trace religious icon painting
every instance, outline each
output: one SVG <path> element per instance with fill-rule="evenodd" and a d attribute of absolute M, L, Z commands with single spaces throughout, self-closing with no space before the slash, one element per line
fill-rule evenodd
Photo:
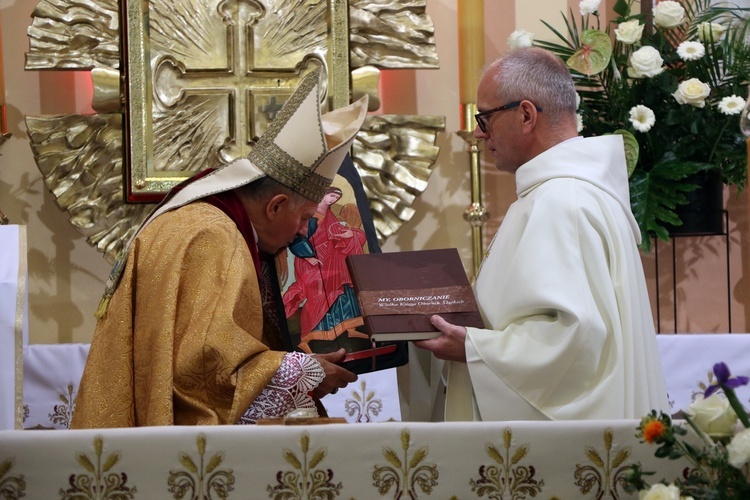
<path fill-rule="evenodd" d="M 308 222 L 307 237 L 297 240 L 275 261 L 291 343 L 299 350 L 310 353 L 323 353 L 332 352 L 344 347 L 348 353 L 343 366 L 358 374 L 403 365 L 408 360 L 407 347 L 403 342 L 373 343 L 365 332 L 363 319 L 345 260 L 347 256 L 380 251 L 361 181 L 352 161 L 348 156 L 338 174 L 318 206 L 316 213 Z"/>

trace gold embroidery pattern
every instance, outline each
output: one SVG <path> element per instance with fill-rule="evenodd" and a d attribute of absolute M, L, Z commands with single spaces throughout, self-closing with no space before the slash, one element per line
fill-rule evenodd
<path fill-rule="evenodd" d="M 180 453 L 178 457 L 180 462 L 186 470 L 178 471 L 171 471 L 168 479 L 169 491 L 177 499 L 189 498 L 193 500 L 202 499 L 212 499 L 214 494 L 219 498 L 228 498 L 230 492 L 234 490 L 235 477 L 232 469 L 218 469 L 224 458 L 224 453 L 216 453 L 205 464 L 206 440 L 205 434 L 199 433 L 196 443 L 199 456 L 197 464 L 188 453 Z"/>
<path fill-rule="evenodd" d="M 366 422 L 368 423 L 373 421 L 373 417 L 377 417 L 383 409 L 383 403 L 381 399 L 375 397 L 375 391 L 367 392 L 365 379 L 360 383 L 361 392 L 352 391 L 352 395 L 354 399 L 346 399 L 344 406 L 345 410 L 350 417 L 356 416 L 355 422 L 359 423 Z"/>
<path fill-rule="evenodd" d="M 332 469 L 315 469 L 325 458 L 327 454 L 327 448 L 321 448 L 313 453 L 312 457 L 308 460 L 310 437 L 307 432 L 303 432 L 300 438 L 302 455 L 299 459 L 294 452 L 284 448 L 283 455 L 284 460 L 296 470 L 278 471 L 276 476 L 278 484 L 274 486 L 268 484 L 267 489 L 269 496 L 275 500 L 298 499 L 324 499 L 329 500 L 340 494 L 342 483 L 335 484 L 331 481 L 334 475 Z"/>
<path fill-rule="evenodd" d="M 10 459 L 0 463 L 0 498 L 7 499 L 17 499 L 25 496 L 26 484 L 23 473 L 16 476 L 6 476 L 13 466 L 13 460 Z"/>
<path fill-rule="evenodd" d="M 410 432 L 406 428 L 401 431 L 401 450 L 404 456 L 399 459 L 399 453 L 390 448 L 384 447 L 383 452 L 384 456 L 390 465 L 376 466 L 372 477 L 380 495 L 384 495 L 389 492 L 395 485 L 396 491 L 393 498 L 419 498 L 417 487 L 424 493 L 429 495 L 438 483 L 439 472 L 435 463 L 422 463 L 428 455 L 428 447 L 421 447 L 415 450 L 413 454 L 409 460 Z"/>
<path fill-rule="evenodd" d="M 490 499 L 503 500 L 506 494 L 512 499 L 535 497 L 541 492 L 545 481 L 535 479 L 536 468 L 532 465 L 526 466 L 517 464 L 529 453 L 529 444 L 519 445 L 511 457 L 511 451 L 512 433 L 511 429 L 506 427 L 503 431 L 503 441 L 504 453 L 491 443 L 485 443 L 485 450 L 490 458 L 495 461 L 498 465 L 482 465 L 479 469 L 480 478 L 469 481 L 473 491 L 481 497 L 486 494 Z"/>
<path fill-rule="evenodd" d="M 577 464 L 574 476 L 576 480 L 575 484 L 579 487 L 582 493 L 587 494 L 596 488 L 595 498 L 599 499 L 608 496 L 613 499 L 619 499 L 618 487 L 621 488 L 625 486 L 624 476 L 629 468 L 624 466 L 620 467 L 631 454 L 631 448 L 627 446 L 617 452 L 612 460 L 612 454 L 613 432 L 611 428 L 606 428 L 603 435 L 606 454 L 603 459 L 595 448 L 589 446 L 585 447 L 586 456 L 594 465 L 583 465 Z"/>
<path fill-rule="evenodd" d="M 58 398 L 63 404 L 54 406 L 54 412 L 47 415 L 54 424 L 62 426 L 67 429 L 69 429 L 74 407 L 73 403 L 75 399 L 74 394 L 73 382 L 67 384 L 67 394 L 62 393 L 58 393 Z"/>
<path fill-rule="evenodd" d="M 103 439 L 101 435 L 97 435 L 93 441 L 96 457 L 94 461 L 82 452 L 76 453 L 76 461 L 89 473 L 79 474 L 70 474 L 69 481 L 71 487 L 66 490 L 60 489 L 59 494 L 62 499 L 80 500 L 89 499 L 113 499 L 122 500 L 135 498 L 136 488 L 127 486 L 127 473 L 110 472 L 120 459 L 120 453 L 116 451 L 110 454 L 102 464 Z"/>

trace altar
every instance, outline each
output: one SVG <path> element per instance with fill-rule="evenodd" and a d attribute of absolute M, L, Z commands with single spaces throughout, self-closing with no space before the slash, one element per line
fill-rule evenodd
<path fill-rule="evenodd" d="M 337 395 L 340 399 L 329 403 L 335 416 L 346 416 L 348 423 L 315 425 L 215 426 L 88 430 L 66 430 L 88 346 L 83 344 L 27 345 L 24 373 L 25 430 L 0 430 L 0 489 L 17 499 L 22 492 L 26 498 L 184 498 L 479 498 L 638 498 L 623 489 L 627 466 L 639 462 L 644 470 L 657 472 L 653 479 L 670 481 L 683 473 L 688 463 L 655 458 L 655 446 L 640 442 L 635 433 L 640 420 L 533 422 L 411 422 L 399 420 L 397 379 L 394 369 L 368 374 Z M 739 334 L 659 335 L 659 343 L 674 412 L 686 407 L 705 383 L 714 362 L 725 360 L 735 374 L 750 374 L 750 336 Z M 736 391 L 745 405 L 750 401 L 747 386 Z"/>
<path fill-rule="evenodd" d="M 22 345 L 22 362 L 0 365 L 5 380 L 23 381 L 10 401 L 23 402 L 22 408 L 3 407 L 8 421 L 16 420 L 16 430 L 0 430 L 0 491 L 7 498 L 304 498 L 553 498 L 565 499 L 638 498 L 624 490 L 624 478 L 630 465 L 640 463 L 643 470 L 656 472 L 653 481 L 674 479 L 684 472 L 689 463 L 655 458 L 655 446 L 640 442 L 635 433 L 640 420 L 532 422 L 415 422 L 401 416 L 399 380 L 395 369 L 367 374 L 326 401 L 331 417 L 345 417 L 347 424 L 167 427 L 93 430 L 68 430 L 78 385 L 88 352 L 88 344 L 27 344 L 19 328 L 10 337 L 13 353 Z M 750 375 L 750 334 L 658 335 L 657 337 L 673 414 L 686 407 L 706 387 L 713 364 L 723 360 L 736 375 Z M 750 388 L 742 387 L 736 392 L 746 406 L 750 401 Z"/>
<path fill-rule="evenodd" d="M 413 498 L 466 499 L 484 496 L 490 498 L 638 498 L 623 491 L 623 477 L 629 464 L 640 462 L 645 470 L 658 471 L 659 477 L 672 478 L 680 474 L 686 463 L 654 458 L 654 446 L 640 443 L 634 436 L 639 420 L 615 421 L 439 423 L 392 422 L 364 424 L 179 427 L 158 427 L 127 429 L 48 431 L 0 431 L 0 487 L 34 498 L 239 498 L 247 499 L 348 498 Z"/>

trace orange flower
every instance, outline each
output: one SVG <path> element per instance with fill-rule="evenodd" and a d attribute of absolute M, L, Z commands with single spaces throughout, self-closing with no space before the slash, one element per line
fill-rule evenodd
<path fill-rule="evenodd" d="M 644 440 L 649 443 L 654 443 L 656 440 L 664 435 L 667 429 L 665 425 L 661 420 L 648 418 L 644 420 L 641 426 L 642 431 Z"/>

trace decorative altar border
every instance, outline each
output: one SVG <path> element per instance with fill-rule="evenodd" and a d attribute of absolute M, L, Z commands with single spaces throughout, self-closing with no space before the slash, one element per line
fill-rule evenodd
<path fill-rule="evenodd" d="M 0 482 L 31 498 L 103 498 L 118 493 L 127 498 L 209 498 L 297 498 L 478 498 L 480 492 L 490 498 L 617 498 L 636 498 L 623 492 L 621 479 L 628 464 L 642 462 L 644 470 L 658 471 L 658 476 L 670 479 L 680 474 L 686 463 L 654 458 L 654 446 L 640 443 L 635 437 L 638 420 L 610 421 L 438 423 L 393 423 L 268 426 L 159 427 L 127 429 L 50 431 L 0 431 Z"/>

